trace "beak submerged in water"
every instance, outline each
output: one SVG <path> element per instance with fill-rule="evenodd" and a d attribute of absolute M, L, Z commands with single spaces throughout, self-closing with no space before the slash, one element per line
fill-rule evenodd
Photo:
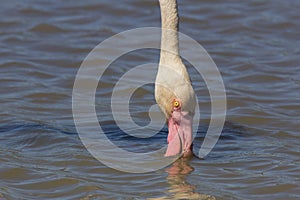
<path fill-rule="evenodd" d="M 185 111 L 181 111 L 179 104 L 176 108 L 176 101 L 174 104 L 174 108 L 169 119 L 168 120 L 168 131 L 169 129 L 168 138 L 168 147 L 165 156 L 171 156 L 182 155 L 185 157 L 191 156 L 193 154 L 192 151 L 192 145 L 193 137 L 192 130 L 193 116 L 187 112 Z"/>

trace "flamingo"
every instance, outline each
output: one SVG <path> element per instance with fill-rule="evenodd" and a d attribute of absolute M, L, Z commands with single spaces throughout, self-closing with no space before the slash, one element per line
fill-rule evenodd
<path fill-rule="evenodd" d="M 161 13 L 161 24 L 162 28 L 160 57 L 158 70 L 155 82 L 155 97 L 156 101 L 166 118 L 168 126 L 168 136 L 167 140 L 168 144 L 167 150 L 165 154 L 166 157 L 173 156 L 178 156 L 189 157 L 193 155 L 192 150 L 192 143 L 193 139 L 192 130 L 193 118 L 195 110 L 196 100 L 188 72 L 179 55 L 178 26 L 178 15 L 177 0 L 159 0 L 159 2 Z"/>

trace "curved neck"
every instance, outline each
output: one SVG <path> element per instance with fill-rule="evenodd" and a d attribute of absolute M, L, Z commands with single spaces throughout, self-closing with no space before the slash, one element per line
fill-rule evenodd
<path fill-rule="evenodd" d="M 161 12 L 161 23 L 162 29 L 161 44 L 160 63 L 163 64 L 167 64 L 168 62 L 179 58 L 178 36 L 178 16 L 177 1 L 175 0 L 159 0 Z"/>

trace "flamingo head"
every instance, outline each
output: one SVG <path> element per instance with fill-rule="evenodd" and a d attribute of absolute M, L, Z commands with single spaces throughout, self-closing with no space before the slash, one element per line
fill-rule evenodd
<path fill-rule="evenodd" d="M 161 109 L 165 115 L 167 120 L 168 130 L 168 139 L 167 137 L 168 147 L 165 156 L 175 156 L 182 155 L 185 157 L 192 155 L 192 144 L 193 138 L 192 129 L 193 119 L 196 101 L 195 98 L 194 91 L 189 80 L 190 79 L 183 79 L 182 76 L 172 76 L 169 70 L 169 76 L 162 76 L 158 75 L 156 82 L 155 90 L 155 94 L 156 100 Z M 160 85 L 163 84 L 164 86 Z"/>

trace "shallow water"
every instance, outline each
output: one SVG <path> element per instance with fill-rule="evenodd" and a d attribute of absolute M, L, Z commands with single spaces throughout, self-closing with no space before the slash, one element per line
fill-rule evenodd
<path fill-rule="evenodd" d="M 98 0 L 80 1 L 6 1 L 1 3 L 0 12 L 0 92 L 1 96 L 0 127 L 0 199 L 193 199 L 300 199 L 300 144 L 299 140 L 300 122 L 300 67 L 299 54 L 300 24 L 300 1 L 286 0 L 212 1 L 179 1 L 180 23 L 180 30 L 198 41 L 210 54 L 221 72 L 226 89 L 228 106 L 225 126 L 219 141 L 211 153 L 204 159 L 179 160 L 172 165 L 154 172 L 139 174 L 129 174 L 106 167 L 90 155 L 81 142 L 74 125 L 72 113 L 72 89 L 76 74 L 82 61 L 93 48 L 105 39 L 119 32 L 134 28 L 154 26 L 160 27 L 160 14 L 157 1 L 142 1 L 132 0 L 111 2 Z M 160 147 L 166 142 L 166 128 L 150 139 L 137 139 L 133 141 L 117 128 L 110 113 L 109 104 L 111 90 L 117 78 L 133 67 L 145 63 L 158 61 L 159 52 L 154 50 L 141 50 L 129 54 L 118 59 L 106 74 L 96 99 L 96 109 L 101 117 L 103 126 L 119 145 L 133 151 L 143 151 Z M 195 149 L 199 149 L 209 122 L 210 100 L 206 89 L 198 74 L 190 73 L 200 103 L 202 120 L 195 142 Z M 153 101 L 153 84 L 142 88 L 133 99 L 132 115 L 137 124 L 144 125 L 148 123 L 149 102 Z M 190 66 L 189 71 L 194 72 Z"/>

